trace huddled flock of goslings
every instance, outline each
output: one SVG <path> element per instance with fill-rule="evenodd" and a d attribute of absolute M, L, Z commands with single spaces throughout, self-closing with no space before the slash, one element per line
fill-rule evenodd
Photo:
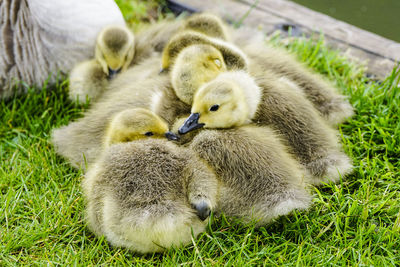
<path fill-rule="evenodd" d="M 86 169 L 82 187 L 86 202 L 86 218 L 89 226 L 96 235 L 103 236 L 113 245 L 124 247 L 139 253 L 157 252 L 190 243 L 192 238 L 205 230 L 211 212 L 239 218 L 244 222 L 255 221 L 259 227 L 282 215 L 286 215 L 294 209 L 305 209 L 310 206 L 311 196 L 306 186 L 337 181 L 352 170 L 351 160 L 342 150 L 335 126 L 353 115 L 353 109 L 344 96 L 340 95 L 332 85 L 306 68 L 286 52 L 268 45 L 258 36 L 251 36 L 245 31 L 235 30 L 224 24 L 220 18 L 210 14 L 196 14 L 184 19 L 156 24 L 135 35 L 123 26 L 108 26 L 102 30 L 97 39 L 94 59 L 77 64 L 70 74 L 70 96 L 71 100 L 86 101 L 87 96 L 92 102 L 91 108 L 78 120 L 53 131 L 52 140 L 58 153 L 65 157 L 73 166 Z"/>

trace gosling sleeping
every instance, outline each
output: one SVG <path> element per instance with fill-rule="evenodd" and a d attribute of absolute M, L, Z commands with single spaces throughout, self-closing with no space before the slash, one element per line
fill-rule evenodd
<path fill-rule="evenodd" d="M 172 85 L 177 96 L 180 100 L 189 105 L 192 104 L 194 94 L 199 87 L 215 78 L 219 74 L 228 70 L 237 69 L 247 69 L 247 57 L 235 46 L 222 40 L 210 39 L 207 36 L 196 33 L 186 31 L 175 36 L 166 47 L 163 52 L 163 66 L 167 66 L 171 69 L 170 74 Z"/>
<path fill-rule="evenodd" d="M 86 202 L 86 219 L 91 230 L 98 236 L 104 235 L 113 246 L 125 247 L 135 252 L 144 253 L 160 252 L 172 247 L 185 245 L 191 242 L 192 238 L 205 230 L 210 212 L 215 208 L 217 195 L 217 181 L 211 169 L 190 150 L 176 145 L 160 136 L 164 135 L 173 136 L 165 127 L 166 123 L 150 111 L 143 109 L 128 109 L 118 113 L 112 118 L 105 138 L 107 142 L 101 157 L 90 167 L 83 181 L 82 186 Z"/>
<path fill-rule="evenodd" d="M 85 102 L 87 97 L 94 100 L 100 96 L 108 85 L 109 80 L 113 79 L 115 75 L 126 70 L 131 63 L 134 56 L 134 38 L 133 34 L 126 26 L 112 25 L 104 28 L 99 34 L 97 38 L 95 52 L 95 59 L 82 62 L 75 66 L 70 73 L 69 82 L 69 95 L 70 99 Z"/>

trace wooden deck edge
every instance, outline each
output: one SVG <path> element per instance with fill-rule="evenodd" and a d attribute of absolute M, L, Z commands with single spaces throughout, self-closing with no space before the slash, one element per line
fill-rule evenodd
<path fill-rule="evenodd" d="M 329 16 L 315 11 L 293 2 L 282 0 L 261 0 L 256 7 L 257 9 L 261 9 L 267 12 L 273 13 L 286 19 L 295 21 L 296 23 L 313 31 L 322 31 L 328 36 L 342 42 L 347 43 L 369 52 L 377 54 L 394 61 L 400 61 L 400 43 L 388 39 L 368 31 L 359 28 L 347 23 L 333 18 Z M 252 5 L 252 1 L 248 0 L 238 0 L 247 5 Z"/>
<path fill-rule="evenodd" d="M 219 15 L 229 21 L 237 21 L 244 17 L 250 10 L 250 15 L 245 18 L 242 24 L 250 27 L 259 29 L 268 34 L 277 30 L 286 31 L 289 26 L 293 26 L 295 30 L 295 35 L 300 35 L 304 34 L 309 35 L 323 31 L 327 44 L 342 51 L 348 56 L 360 62 L 364 62 L 367 66 L 367 73 L 375 76 L 378 78 L 383 78 L 389 74 L 400 59 L 400 44 L 393 41 L 322 14 L 289 1 L 279 0 L 206 0 L 199 1 L 193 0 L 169 0 L 167 4 L 181 7 L 182 9 L 190 12 L 197 11 L 205 11 L 212 12 Z M 255 1 L 259 4 L 254 5 Z"/>

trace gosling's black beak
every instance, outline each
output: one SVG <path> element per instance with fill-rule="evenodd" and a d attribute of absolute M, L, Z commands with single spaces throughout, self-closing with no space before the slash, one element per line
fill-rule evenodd
<path fill-rule="evenodd" d="M 109 68 L 108 69 L 109 72 L 108 79 L 111 79 L 117 74 L 121 71 L 121 68 L 120 68 L 116 70 Z"/>
<path fill-rule="evenodd" d="M 178 133 L 180 134 L 184 134 L 196 129 L 202 128 L 205 124 L 203 123 L 198 123 L 198 122 L 200 115 L 199 113 L 192 113 L 184 122 L 184 124 L 178 129 Z"/>
<path fill-rule="evenodd" d="M 165 137 L 169 140 L 177 141 L 181 138 L 172 132 L 169 131 L 165 133 Z"/>
<path fill-rule="evenodd" d="M 167 73 L 168 72 L 168 68 L 161 68 L 159 72 L 159 74 Z"/>
<path fill-rule="evenodd" d="M 192 204 L 193 209 L 195 209 L 197 213 L 197 216 L 203 221 L 209 217 L 210 216 L 211 210 L 209 206 L 205 201 L 201 201 L 200 203 Z"/>

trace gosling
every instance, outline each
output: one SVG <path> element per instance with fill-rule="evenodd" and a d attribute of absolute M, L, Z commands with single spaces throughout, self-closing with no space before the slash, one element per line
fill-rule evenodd
<path fill-rule="evenodd" d="M 164 55 L 173 54 L 169 49 L 176 50 L 177 54 L 171 58 L 164 60 L 170 60 L 170 62 L 164 63 L 171 67 L 170 75 L 173 88 L 178 98 L 186 104 L 191 105 L 195 91 L 203 84 L 210 81 L 221 73 L 233 68 L 237 69 L 246 68 L 247 62 L 246 56 L 236 47 L 226 42 L 211 39 L 206 36 L 200 35 L 196 33 L 184 32 L 172 39 L 164 51 Z M 201 38 L 198 40 L 193 40 L 196 36 Z M 191 43 L 191 45 L 185 46 L 186 43 Z M 179 47 L 180 43 L 183 45 Z"/>
<path fill-rule="evenodd" d="M 94 101 L 97 98 L 101 95 L 107 86 L 110 80 L 114 78 L 117 74 L 126 70 L 133 60 L 135 50 L 134 39 L 134 35 L 126 26 L 112 25 L 104 28 L 99 34 L 97 38 L 95 52 L 95 59 L 82 62 L 75 66 L 70 73 L 69 82 L 69 97 L 73 100 L 78 100 L 78 102 L 85 102 L 87 97 Z"/>
<path fill-rule="evenodd" d="M 153 137 L 165 130 L 160 128 L 161 119 L 149 111 L 141 109 L 129 109 L 116 114 L 111 121 L 105 140 L 109 140 L 101 157 L 89 168 L 82 185 L 86 203 L 86 219 L 91 230 L 98 236 L 104 235 L 113 246 L 124 247 L 139 253 L 161 252 L 172 247 L 182 246 L 191 242 L 192 237 L 204 231 L 209 219 L 210 212 L 215 208 L 217 195 L 217 180 L 211 169 L 190 150 L 180 147 L 165 139 L 157 138 L 148 138 L 149 128 L 154 133 Z M 142 118 L 141 125 L 136 123 Z M 124 135 L 122 128 L 126 131 Z"/>
<path fill-rule="evenodd" d="M 341 150 L 335 133 L 315 109 L 298 88 L 290 88 L 294 84 L 282 82 L 278 77 L 264 75 L 263 79 L 259 79 L 257 84 L 248 73 L 241 71 L 233 71 L 220 74 L 217 78 L 201 87 L 195 94 L 191 111 L 192 113 L 179 129 L 179 133 L 183 134 L 199 128 L 228 128 L 240 126 L 254 122 L 258 125 L 270 125 L 285 137 L 285 141 L 291 152 L 307 170 L 312 178 L 312 183 L 317 184 L 326 181 L 336 181 L 341 177 L 351 172 L 352 166 L 348 157 Z"/>

